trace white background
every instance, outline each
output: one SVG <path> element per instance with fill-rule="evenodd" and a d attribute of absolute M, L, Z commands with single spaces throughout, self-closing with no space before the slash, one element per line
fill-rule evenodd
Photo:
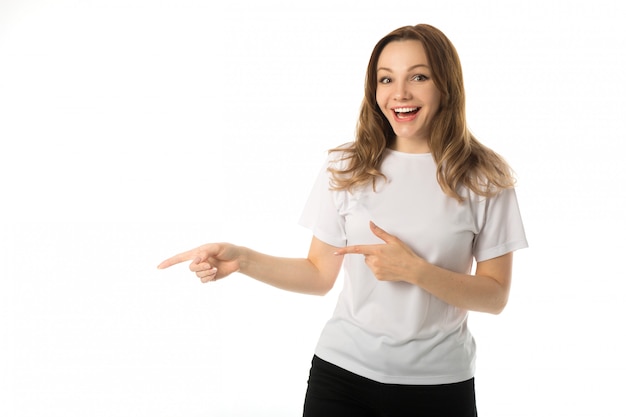
<path fill-rule="evenodd" d="M 426 22 L 441 28 L 457 47 L 464 67 L 470 128 L 483 142 L 505 156 L 519 174 L 518 194 L 531 247 L 517 253 L 511 301 L 502 315 L 471 314 L 470 324 L 479 345 L 477 391 L 480 416 L 623 416 L 624 340 L 624 164 L 623 160 L 626 33 L 622 25 L 626 7 L 620 1 L 467 1 L 396 2 L 340 1 L 60 0 L 0 0 L 0 415 L 86 417 L 299 416 L 310 362 L 319 331 L 331 312 L 341 283 L 324 299 L 282 292 L 240 275 L 204 286 L 182 265 L 160 272 L 155 267 L 162 259 L 206 242 L 227 240 L 280 256 L 305 256 L 311 233 L 297 225 L 300 211 L 327 149 L 352 139 L 362 92 L 364 71 L 375 41 L 399 26 Z"/>

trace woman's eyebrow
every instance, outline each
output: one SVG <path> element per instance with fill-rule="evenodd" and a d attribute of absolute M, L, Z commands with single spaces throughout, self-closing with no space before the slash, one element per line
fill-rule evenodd
<path fill-rule="evenodd" d="M 415 65 L 414 65 L 409 68 L 408 67 L 408 71 L 421 67 L 429 68 L 428 65 L 424 64 L 417 64 Z M 391 69 L 384 67 L 379 67 L 376 72 L 380 71 L 385 70 L 383 71 L 393 72 Z"/>

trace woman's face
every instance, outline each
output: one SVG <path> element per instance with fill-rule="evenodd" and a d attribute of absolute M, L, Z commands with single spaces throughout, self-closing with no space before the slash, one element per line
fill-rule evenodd
<path fill-rule="evenodd" d="M 432 79 L 432 74 L 426 54 L 421 42 L 413 40 L 391 41 L 382 51 L 377 64 L 377 84 L 376 97 L 377 103 L 391 125 L 396 136 L 395 142 L 391 147 L 401 152 L 418 153 L 429 152 L 430 123 L 439 109 L 441 96 Z"/>

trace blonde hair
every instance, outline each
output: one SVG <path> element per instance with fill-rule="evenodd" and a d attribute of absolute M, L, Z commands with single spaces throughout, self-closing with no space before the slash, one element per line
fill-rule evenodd
<path fill-rule="evenodd" d="M 360 110 L 355 141 L 346 146 L 329 150 L 343 153 L 341 160 L 347 161 L 345 168 L 331 168 L 334 189 L 350 191 L 357 187 L 371 183 L 375 190 L 377 178 L 386 178 L 379 168 L 385 151 L 395 140 L 395 133 L 376 101 L 377 80 L 376 69 L 381 52 L 390 41 L 415 40 L 422 42 L 431 68 L 433 82 L 441 94 L 440 108 L 430 124 L 430 149 L 437 166 L 437 179 L 443 192 L 459 201 L 464 201 L 459 192 L 459 186 L 465 186 L 479 195 L 494 196 L 503 189 L 513 187 L 515 183 L 510 167 L 503 158 L 477 140 L 469 130 L 466 123 L 465 96 L 461 64 L 455 48 L 448 38 L 438 29 L 429 25 L 421 24 L 398 28 L 380 40 L 373 49 L 367 69 L 365 83 L 365 94 Z"/>

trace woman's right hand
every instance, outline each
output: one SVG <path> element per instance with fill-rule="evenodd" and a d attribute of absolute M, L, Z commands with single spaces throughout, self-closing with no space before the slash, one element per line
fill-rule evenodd
<path fill-rule="evenodd" d="M 163 269 L 182 262 L 191 261 L 189 268 L 194 273 L 205 283 L 223 278 L 235 272 L 243 274 L 262 282 L 284 290 L 300 293 L 322 295 L 327 293 L 333 287 L 340 269 L 343 257 L 336 254 L 339 249 L 313 237 L 307 258 L 293 258 L 277 257 L 261 253 L 245 247 L 224 243 L 215 243 L 203 245 L 197 248 L 176 255 L 162 262 L 157 268 Z"/>
<path fill-rule="evenodd" d="M 203 283 L 217 280 L 239 271 L 241 258 L 243 252 L 243 248 L 227 243 L 213 243 L 203 245 L 191 250 L 181 253 L 163 261 L 158 265 L 158 269 L 164 269 L 182 262 L 191 261 L 189 269 L 197 275 Z"/>

